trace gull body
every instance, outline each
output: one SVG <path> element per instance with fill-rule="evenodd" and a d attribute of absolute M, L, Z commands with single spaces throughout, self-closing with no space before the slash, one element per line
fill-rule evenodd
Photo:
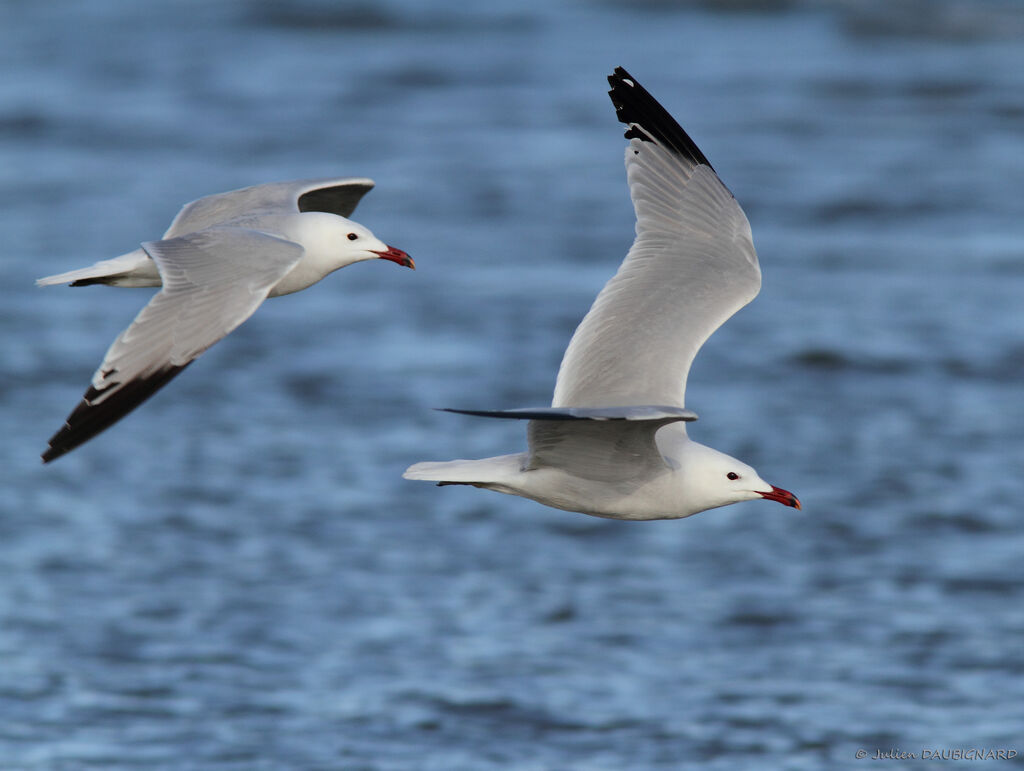
<path fill-rule="evenodd" d="M 347 218 L 318 212 L 308 212 L 295 215 L 258 215 L 230 220 L 216 227 L 232 227 L 275 236 L 302 245 L 303 253 L 294 266 L 271 287 L 267 296 L 272 297 L 293 293 L 309 287 L 333 272 L 356 262 L 379 258 L 391 248 L 375 237 L 367 228 Z M 36 282 L 39 287 L 67 283 L 73 286 L 99 284 L 130 288 L 162 287 L 163 283 L 157 264 L 143 247 L 118 257 L 98 262 L 90 267 L 40 279 Z M 358 246 L 347 243 L 349 232 L 359 235 Z"/>
<path fill-rule="evenodd" d="M 690 439 L 685 425 L 698 417 L 684 406 L 686 379 L 694 356 L 712 332 L 759 293 L 761 274 L 747 219 L 737 202 L 692 140 L 658 102 L 621 67 L 608 80 L 619 120 L 627 126 L 626 171 L 637 219 L 636 239 L 618 273 L 608 282 L 574 334 L 559 369 L 551 407 L 513 410 L 448 410 L 482 417 L 527 419 L 528 451 L 485 459 L 417 463 L 406 469 L 405 478 L 479 487 L 525 497 L 551 507 L 607 518 L 634 520 L 681 518 L 712 508 L 762 498 L 800 508 L 796 496 L 763 480 L 750 465 Z"/>
<path fill-rule="evenodd" d="M 162 287 L 126 330 L 113 342 L 79 405 L 50 440 L 42 459 L 47 463 L 80 445 L 123 417 L 251 315 L 266 298 L 301 291 L 342 267 L 370 259 L 386 259 L 408 267 L 415 267 L 409 255 L 380 241 L 370 230 L 348 218 L 363 195 L 373 187 L 373 181 L 362 178 L 337 178 L 273 183 L 223 193 L 193 201 L 181 210 L 161 240 L 142 243 L 142 248 L 85 268 L 40 279 L 39 286 L 67 283 L 76 286 L 103 284 L 120 287 Z"/>

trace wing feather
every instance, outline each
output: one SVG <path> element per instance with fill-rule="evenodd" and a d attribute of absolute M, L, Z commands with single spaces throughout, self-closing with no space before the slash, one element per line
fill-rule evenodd
<path fill-rule="evenodd" d="M 694 421 L 698 419 L 697 414 L 689 410 L 658 405 L 632 405 L 627 407 L 581 408 L 522 408 L 507 410 L 473 410 L 449 408 L 442 408 L 442 411 L 481 417 L 528 420 L 576 421 L 584 420 L 601 421 L 647 421 L 651 420 L 682 421 Z"/>
<path fill-rule="evenodd" d="M 702 344 L 724 321 L 755 297 L 760 287 L 760 271 L 746 215 L 697 147 L 665 110 L 620 67 L 609 79 L 620 119 L 629 125 L 626 158 L 627 179 L 637 218 L 635 241 L 615 276 L 607 283 L 574 334 L 561 363 L 552 403 L 556 407 L 600 407 L 612 405 L 657 404 L 684 407 L 686 379 L 693 359 Z"/>
<path fill-rule="evenodd" d="M 164 235 L 166 239 L 209 228 L 248 215 L 263 213 L 292 213 L 315 211 L 330 213 L 347 218 L 352 214 L 362 197 L 374 187 L 373 180 L 366 178 L 325 178 L 264 184 L 207 196 L 188 203 L 180 211 Z"/>
<path fill-rule="evenodd" d="M 259 232 L 237 228 L 214 228 L 180 237 L 142 244 L 160 270 L 163 287 L 110 346 L 83 398 L 49 442 L 42 459 L 47 462 L 63 455 L 112 425 L 152 395 L 203 352 L 246 320 L 266 298 L 269 291 L 300 259 L 304 251 L 301 245 Z"/>
<path fill-rule="evenodd" d="M 612 421 L 592 420 L 572 421 L 530 420 L 527 431 L 529 446 L 524 471 L 546 468 L 557 468 L 574 477 L 610 485 L 625 493 L 648 481 L 654 476 L 668 472 L 670 468 L 656 445 L 655 435 L 660 428 L 679 419 L 662 419 L 631 421 L 620 420 Z"/>

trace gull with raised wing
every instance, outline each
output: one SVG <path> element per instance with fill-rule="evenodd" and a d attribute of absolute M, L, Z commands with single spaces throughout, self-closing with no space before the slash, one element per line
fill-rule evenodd
<path fill-rule="evenodd" d="M 689 439 L 685 424 L 698 416 L 683 406 L 687 375 L 697 350 L 718 327 L 759 293 L 761 275 L 746 215 L 696 145 L 662 106 L 621 67 L 609 77 L 610 95 L 620 121 L 627 125 L 626 174 L 637 218 L 635 241 L 616 275 L 606 284 L 573 336 L 559 369 L 551 407 L 502 411 L 448 410 L 476 416 L 527 419 L 528 451 L 484 459 L 417 463 L 404 472 L 407 479 L 436 481 L 441 485 L 468 485 L 525 497 L 553 507 L 608 518 L 636 520 L 679 518 L 732 503 L 763 498 L 797 508 L 801 505 L 793 494 L 764 481 L 751 466 Z"/>
<path fill-rule="evenodd" d="M 47 463 L 74 449 L 125 416 L 195 360 L 199 355 L 249 318 L 266 298 L 296 292 L 309 287 L 337 269 L 365 260 L 384 259 L 414 269 L 413 260 L 404 252 L 380 241 L 370 230 L 348 218 L 374 183 L 367 178 L 332 178 L 264 184 L 200 198 L 183 207 L 161 240 L 142 243 L 142 248 L 88 267 L 37 280 L 40 286 L 68 283 L 72 286 L 103 284 L 121 287 L 162 287 L 110 347 L 84 396 L 52 438 L 41 458 Z"/>

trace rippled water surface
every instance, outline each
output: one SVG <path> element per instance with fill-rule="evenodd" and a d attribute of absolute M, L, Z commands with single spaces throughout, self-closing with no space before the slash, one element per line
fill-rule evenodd
<path fill-rule="evenodd" d="M 0 769 L 439 769 L 862 769 L 855 752 L 996 748 L 1024 752 L 1024 590 L 1022 516 L 1024 328 L 1024 9 L 1012 2 L 491 2 L 152 2 L 0 2 L 0 341 L 3 424 L 0 521 Z M 437 488 L 399 478 L 411 461 L 507 453 L 523 446 L 522 427 L 433 412 L 435 406 L 506 407 L 546 403 L 569 334 L 629 247 L 633 223 L 621 162 L 623 142 L 603 80 L 623 64 L 681 120 L 749 213 L 766 280 L 760 297 L 712 337 L 689 380 L 695 438 L 753 463 L 766 478 L 801 495 L 804 512 L 753 502 L 670 523 L 605 522 L 470 488 Z M 261 181 L 333 175 L 368 175 L 378 182 L 355 217 L 417 260 L 416 274 L 385 263 L 356 265 L 301 294 L 273 301 L 132 416 L 51 467 L 37 456 L 82 392 L 108 344 L 147 299 L 145 290 L 34 288 L 33 279 L 121 253 L 159 235 L 185 200 Z"/>

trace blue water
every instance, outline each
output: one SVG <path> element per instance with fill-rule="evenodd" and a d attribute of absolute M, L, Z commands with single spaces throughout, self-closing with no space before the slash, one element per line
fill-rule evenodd
<path fill-rule="evenodd" d="M 1024 544 L 1020 504 L 1024 463 L 1024 218 L 1024 7 L 994 0 L 812 2 L 315 2 L 2 2 L 0 6 L 0 408 L 0 769 L 155 769 L 562 770 L 867 768 L 857 750 L 1024 749 Z M 764 272 L 763 293 L 713 337 L 694 365 L 687 402 L 703 416 L 691 435 L 754 464 L 765 478 L 800 495 L 804 512 L 752 502 L 669 523 L 605 522 L 470 488 L 437 488 L 399 478 L 409 462 L 512 452 L 523 446 L 522 426 L 431 412 L 433 406 L 506 407 L 546 403 L 569 334 L 630 245 L 633 221 L 621 164 L 623 144 L 603 80 L 615 64 L 627 67 L 680 119 L 749 213 Z M 131 417 L 50 467 L 37 454 L 80 396 L 108 344 L 145 301 L 146 291 L 35 289 L 33 279 L 127 251 L 160 234 L 185 200 L 269 179 L 370 175 L 377 183 L 356 218 L 418 261 L 415 274 L 384 262 L 351 267 L 305 293 L 273 301 Z M 919 758 L 912 768 L 951 767 Z"/>

